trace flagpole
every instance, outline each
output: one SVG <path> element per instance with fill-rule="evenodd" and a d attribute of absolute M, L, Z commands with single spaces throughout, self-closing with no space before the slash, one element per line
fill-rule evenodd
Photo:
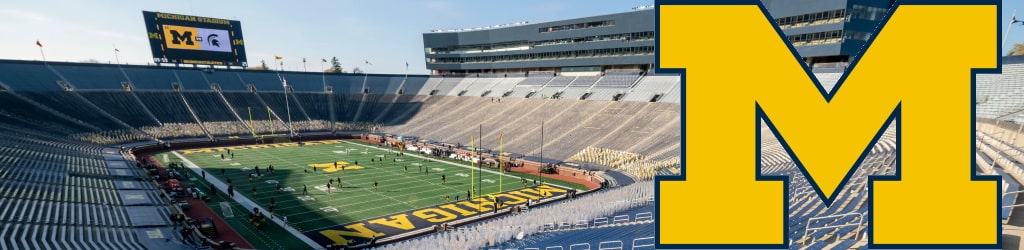
<path fill-rule="evenodd" d="M 308 71 L 306 67 L 306 58 L 304 58 L 302 59 L 303 65 L 303 70 L 304 72 L 308 72 Z"/>
<path fill-rule="evenodd" d="M 1003 37 L 1003 39 L 1001 47 L 1004 48 L 1005 48 L 1012 26 L 1016 20 L 1015 21 L 1015 16 L 1016 10 L 1014 10 L 1011 18 L 1011 22 L 1008 26 Z"/>
<path fill-rule="evenodd" d="M 115 59 L 117 64 L 120 65 L 119 58 L 119 54 L 118 56 L 119 51 L 116 47 L 116 45 L 114 45 L 114 49 Z"/>
<path fill-rule="evenodd" d="M 42 60 L 44 63 L 46 62 L 45 55 L 43 51 L 43 47 L 40 41 L 37 39 L 36 45 L 39 47 L 40 55 L 41 53 Z"/>
<path fill-rule="evenodd" d="M 325 73 L 326 75 L 326 70 L 323 66 L 325 59 L 322 58 L 321 62 L 322 76 L 323 91 L 325 92 L 327 91 L 326 86 L 326 78 Z"/>
<path fill-rule="evenodd" d="M 370 65 L 371 64 L 367 61 L 369 60 L 364 60 L 366 69 L 364 71 L 363 69 L 364 76 L 364 80 L 362 85 L 362 89 L 360 90 L 363 94 L 367 94 L 366 88 L 366 84 L 368 76 L 368 69 Z"/>
<path fill-rule="evenodd" d="M 290 104 L 288 92 L 288 88 L 286 84 L 286 79 L 282 77 L 281 79 L 284 90 L 284 94 L 286 103 L 286 109 L 287 121 L 286 128 L 291 128 L 292 118 L 291 120 L 290 109 Z M 294 135 L 295 134 L 290 134 L 294 132 L 293 130 L 289 130 L 290 135 Z"/>

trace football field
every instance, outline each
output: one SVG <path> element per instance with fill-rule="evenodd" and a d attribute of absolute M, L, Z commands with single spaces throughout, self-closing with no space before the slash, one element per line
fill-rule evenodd
<path fill-rule="evenodd" d="M 465 199 L 468 191 L 480 188 L 482 194 L 506 192 L 535 186 L 533 182 L 534 176 L 515 173 L 502 175 L 487 166 L 481 174 L 478 168 L 460 164 L 456 165 L 412 156 L 413 151 L 405 151 L 405 156 L 398 156 L 396 150 L 350 141 L 311 142 L 304 146 L 289 144 L 267 145 L 263 148 L 233 148 L 229 153 L 223 148 L 178 151 L 184 157 L 204 170 L 208 178 L 216 178 L 233 185 L 236 197 L 242 194 L 265 208 L 269 208 L 272 199 L 275 203 L 274 216 L 288 216 L 289 225 L 302 232 L 307 233 L 384 216 L 448 203 L 447 196 L 452 202 Z M 546 179 L 544 183 L 558 187 L 585 188 L 580 185 Z M 257 166 L 261 176 L 250 180 L 249 176 L 257 173 Z M 523 184 L 521 176 L 527 177 L 527 184 Z M 169 155 L 172 161 L 178 160 L 174 155 Z M 274 172 L 267 172 L 272 164 Z M 521 193 L 520 197 L 530 197 Z"/>

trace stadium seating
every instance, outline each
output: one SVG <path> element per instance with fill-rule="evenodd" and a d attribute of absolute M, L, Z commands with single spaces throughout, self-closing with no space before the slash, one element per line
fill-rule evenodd
<path fill-rule="evenodd" d="M 545 73 L 541 73 L 534 76 L 527 77 L 522 81 L 517 84 L 512 90 L 508 97 L 519 98 L 525 98 L 535 92 L 539 90 L 550 81 L 554 79 L 550 74 Z"/>
<path fill-rule="evenodd" d="M 494 87 L 494 85 L 502 81 L 504 78 L 488 76 L 481 76 L 476 78 L 476 80 L 471 84 L 460 89 L 456 88 L 456 91 L 462 94 L 462 96 L 481 96 L 489 90 Z"/>
<path fill-rule="evenodd" d="M 430 95 L 433 91 L 441 82 L 445 81 L 448 77 L 430 77 L 423 85 L 418 92 L 414 92 L 418 95 Z M 456 81 L 458 80 L 453 80 Z"/>
<path fill-rule="evenodd" d="M 988 110 L 989 101 L 998 97 L 1007 95 L 1011 92 L 1017 90 L 1024 89 L 1024 64 L 1018 63 L 1013 64 L 1004 64 L 1002 70 L 1003 74 L 981 74 L 977 75 L 976 85 L 977 89 L 976 97 L 979 104 L 979 111 L 984 108 Z"/>
<path fill-rule="evenodd" d="M 216 85 L 223 91 L 249 91 L 248 86 L 236 72 L 228 71 L 216 71 L 212 70 L 210 71 L 203 71 L 202 75 L 211 86 Z M 266 75 L 271 73 L 259 72 L 247 72 L 251 74 L 258 74 L 260 75 L 259 79 L 267 79 L 267 77 L 275 77 Z M 267 85 L 272 85 L 281 86 L 278 84 L 268 83 L 264 82 Z"/>
<path fill-rule="evenodd" d="M 493 86 L 488 89 L 487 91 L 486 97 L 502 97 L 508 92 L 512 91 L 515 86 L 526 79 L 525 77 L 507 77 L 500 81 Z"/>
<path fill-rule="evenodd" d="M 206 79 L 206 73 L 198 70 L 182 69 L 184 70 L 175 70 L 171 72 L 175 74 L 172 76 L 177 78 L 165 79 L 164 81 L 170 80 L 171 82 L 178 83 L 179 87 L 183 90 L 208 91 L 212 89 L 210 84 Z M 156 72 L 149 72 L 151 73 L 145 77 L 152 77 L 160 73 Z M 166 82 L 160 82 L 161 85 L 172 86 Z M 171 89 L 169 88 L 157 88 L 160 89 Z"/>
<path fill-rule="evenodd" d="M 237 121 L 234 112 L 232 112 L 217 93 L 213 92 L 181 92 L 187 102 L 189 107 L 194 111 L 201 121 Z"/>
<path fill-rule="evenodd" d="M 54 64 L 50 66 L 71 85 L 76 89 L 83 90 L 111 90 L 122 89 L 122 82 L 128 82 L 120 68 L 103 65 L 75 64 Z"/>
<path fill-rule="evenodd" d="M 547 99 L 554 98 L 555 94 L 557 93 L 575 81 L 577 77 L 573 76 L 556 76 L 549 81 L 543 86 L 536 91 L 537 92 L 530 96 L 535 99 Z"/>
<path fill-rule="evenodd" d="M 626 101 L 631 101 L 642 102 L 649 101 L 656 95 L 666 95 L 671 88 L 681 81 L 681 77 L 677 75 L 647 75 L 642 78 L 637 85 L 630 90 L 625 96 L 623 100 Z"/>
<path fill-rule="evenodd" d="M 288 94 L 288 98 L 284 92 L 270 93 L 260 92 L 258 94 L 259 98 L 269 105 L 274 112 L 283 119 L 287 120 L 286 116 L 290 111 L 291 117 L 293 121 L 304 120 L 311 120 L 302 106 L 297 103 L 297 99 L 294 95 Z M 286 106 L 286 98 L 288 102 Z"/>
<path fill-rule="evenodd" d="M 409 95 L 419 93 L 420 90 L 425 88 L 427 84 L 433 77 L 421 75 L 404 75 L 405 81 L 400 89 L 402 92 L 402 94 Z"/>
<path fill-rule="evenodd" d="M 298 103 L 302 106 L 303 110 L 306 110 L 311 119 L 322 120 L 331 120 L 331 109 L 330 97 L 324 94 L 304 93 L 294 93 L 293 95 Z M 248 120 L 248 116 L 243 109 L 239 114 L 242 116 L 243 120 Z"/>
<path fill-rule="evenodd" d="M 531 208 L 525 212 L 516 215 L 502 217 L 478 223 L 463 226 L 456 230 L 426 236 L 385 246 L 380 249 L 409 249 L 426 247 L 432 249 L 476 249 L 488 246 L 512 245 L 504 243 L 521 234 L 531 237 L 543 231 L 550 231 L 550 224 L 583 220 L 587 221 L 601 217 L 605 217 L 634 208 L 645 206 L 650 207 L 653 193 L 653 183 L 645 182 L 609 190 L 599 191 L 593 194 L 563 201 L 557 204 Z M 645 219 L 647 227 L 653 232 L 653 227 L 649 227 L 651 219 Z M 652 233 L 639 232 L 649 237 Z M 571 214 L 564 213 L 565 211 L 575 211 Z M 624 221 L 613 222 L 618 225 Z"/>
<path fill-rule="evenodd" d="M 221 86 L 223 90 L 247 90 L 250 85 L 260 92 L 283 92 L 284 88 L 282 82 L 281 74 L 277 72 L 263 71 L 256 71 L 254 72 L 247 72 L 244 74 L 236 74 L 246 88 L 244 89 L 236 89 L 230 86 Z M 228 74 L 234 74 L 233 72 Z M 233 80 L 228 82 L 234 82 Z"/>
<path fill-rule="evenodd" d="M 146 92 L 140 91 L 138 92 L 134 92 L 139 98 L 145 107 L 147 107 L 156 117 L 161 123 L 192 123 L 196 122 L 187 108 L 184 103 L 183 98 L 176 93 L 172 92 Z"/>
<path fill-rule="evenodd" d="M 133 127 L 155 126 L 160 123 L 153 116 L 135 96 L 132 92 L 120 91 L 80 91 L 79 94 L 94 104 L 102 110 Z"/>
<path fill-rule="evenodd" d="M 452 91 L 456 89 L 457 86 L 467 86 L 477 79 L 469 77 L 460 78 L 450 77 L 439 83 L 433 90 L 436 95 L 440 95 L 455 96 L 459 93 L 452 93 Z"/>
<path fill-rule="evenodd" d="M 481 84 L 485 82 L 486 80 L 482 78 L 478 77 L 465 77 L 449 89 L 439 89 L 447 86 L 443 85 L 439 86 L 438 94 L 444 95 L 455 96 L 461 96 L 464 92 L 468 92 L 469 87 L 479 82 Z"/>
<path fill-rule="evenodd" d="M 2 121 L 9 124 L 18 124 L 24 127 L 33 127 L 42 128 L 49 132 L 55 133 L 61 135 L 67 135 L 75 133 L 90 132 L 94 132 L 99 130 L 98 128 L 62 114 L 57 113 L 51 109 L 41 106 L 37 103 L 34 103 L 30 100 L 21 98 L 10 92 L 4 92 L 0 91 L 0 106 L 4 107 L 0 114 L 6 118 Z"/>
<path fill-rule="evenodd" d="M 324 85 L 326 85 L 326 75 L 321 73 L 291 72 L 280 72 L 281 76 L 286 79 L 290 83 L 308 83 L 306 84 L 290 84 L 291 89 L 295 92 L 325 93 Z M 264 89 L 260 89 L 260 92 L 273 92 L 282 91 L 281 83 L 277 82 L 275 86 Z M 319 83 L 321 84 L 314 84 Z"/>
<path fill-rule="evenodd" d="M 608 72 L 600 79 L 602 80 L 596 82 L 594 86 L 597 87 L 616 87 L 623 88 L 631 86 L 635 83 L 640 75 L 635 72 Z"/>
<path fill-rule="evenodd" d="M 672 103 L 682 103 L 681 90 L 683 82 L 679 81 L 671 87 L 659 101 L 659 102 Z"/>
<path fill-rule="evenodd" d="M 132 209 L 161 206 L 128 204 L 114 183 L 119 178 L 100 157 L 104 145 L 161 139 L 276 133 L 287 131 L 377 131 L 447 143 L 469 145 L 471 136 L 479 136 L 478 127 L 483 126 L 482 148 L 499 149 L 498 135 L 504 135 L 502 150 L 538 158 L 542 149 L 545 160 L 585 162 L 604 176 L 624 176 L 639 183 L 609 189 L 551 206 L 539 207 L 521 215 L 486 221 L 467 227 L 489 229 L 484 231 L 459 230 L 386 246 L 396 248 L 424 245 L 442 248 L 535 248 L 584 246 L 650 249 L 650 224 L 635 219 L 651 205 L 615 201 L 643 199 L 651 194 L 633 188 L 652 185 L 645 181 L 658 174 L 680 174 L 681 84 L 679 76 L 609 72 L 602 76 L 553 76 L 553 72 L 540 72 L 523 75 L 441 76 L 355 75 L 283 72 L 295 92 L 286 95 L 292 123 L 286 124 L 285 96 L 275 73 L 232 70 L 203 71 L 196 69 L 104 65 L 54 64 L 0 61 L 2 87 L 0 98 L 0 238 L 13 240 L 0 242 L 0 249 L 148 248 L 136 236 L 140 224 L 132 219 Z M 849 248 L 863 246 L 866 225 L 868 176 L 895 174 L 895 130 L 889 127 L 830 207 L 825 206 L 772 134 L 762 132 L 762 174 L 773 176 L 790 176 L 790 239 L 796 248 Z M 1003 177 L 1004 206 L 1013 205 L 1024 176 L 1024 137 L 1017 133 L 1024 118 L 1023 86 L 1024 64 L 1006 64 L 1003 74 L 978 76 L 978 173 Z M 841 77 L 841 72 L 814 72 L 826 90 Z M 73 88 L 67 92 L 58 82 L 64 77 Z M 1012 208 L 1002 210 L 1002 219 L 1009 220 Z M 150 199 L 160 199 L 149 189 L 142 195 Z M 544 123 L 544 142 L 540 141 L 540 123 Z M 324 83 L 333 88 L 333 93 L 323 93 Z M 121 87 L 121 81 L 131 82 L 130 90 Z M 650 102 L 655 94 L 665 94 L 656 102 Z M 523 231 L 523 240 L 510 240 Z M 568 217 L 564 210 L 580 211 Z M 559 99 L 545 98 L 561 92 Z M 209 88 L 215 82 L 221 91 Z M 629 223 L 620 223 L 628 215 Z"/>
<path fill-rule="evenodd" d="M 247 92 L 221 92 L 224 97 L 239 114 L 243 120 L 266 120 L 269 118 L 268 105 L 261 101 L 256 94 Z"/>
<path fill-rule="evenodd" d="M 73 114 L 74 118 L 82 122 L 96 127 L 102 130 L 126 129 L 127 128 L 109 117 L 106 112 L 98 108 L 90 102 L 80 96 L 75 92 L 59 91 L 61 92 L 22 92 L 21 94 L 35 102 L 63 114 Z"/>
<path fill-rule="evenodd" d="M 647 157 L 634 153 L 593 147 L 589 147 L 569 158 L 569 160 L 587 163 L 592 163 L 606 166 L 623 171 L 641 180 L 651 180 L 659 169 L 671 167 L 675 167 L 680 165 L 680 158 L 677 156 L 661 161 L 652 160 Z"/>
<path fill-rule="evenodd" d="M 17 91 L 58 91 L 62 90 L 61 86 L 56 82 L 61 81 L 53 72 L 49 67 L 37 62 L 4 62 L 0 64 L 0 72 L 4 72 L 0 76 L 0 82 L 6 85 L 9 89 Z"/>
<path fill-rule="evenodd" d="M 123 177 L 116 177 L 100 154 L 102 148 L 91 144 L 84 144 L 57 139 L 40 137 L 29 130 L 0 126 L 0 181 L 0 228 L 0 249 L 154 249 L 143 242 L 146 230 L 171 232 L 169 219 L 156 219 L 161 222 L 142 224 L 134 220 L 130 209 L 152 209 L 161 218 L 168 218 L 169 210 L 166 205 L 128 206 L 123 200 L 123 190 L 115 186 L 114 180 L 129 180 L 143 176 L 141 171 L 128 169 Z M 137 191 L 151 201 L 161 200 L 152 187 Z M 176 239 L 174 234 L 167 234 L 169 240 Z"/>
<path fill-rule="evenodd" d="M 192 70 L 187 75 L 185 71 L 179 72 L 176 78 L 175 70 L 169 70 L 137 66 L 127 66 L 122 68 L 134 89 L 145 90 L 173 90 L 173 83 L 177 83 L 181 82 L 188 83 L 202 84 L 206 86 L 205 88 L 196 88 L 196 90 L 206 90 L 210 89 L 208 84 L 200 76 L 198 71 Z M 182 80 L 177 80 L 179 76 Z M 184 88 L 191 89 L 189 86 Z"/>

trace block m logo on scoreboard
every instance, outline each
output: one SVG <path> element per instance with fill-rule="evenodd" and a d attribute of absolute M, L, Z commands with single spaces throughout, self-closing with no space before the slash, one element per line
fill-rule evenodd
<path fill-rule="evenodd" d="M 191 49 L 196 50 L 200 49 L 200 44 L 197 43 L 196 36 L 199 33 L 197 28 L 180 26 L 167 25 L 163 25 L 164 37 L 166 40 L 166 45 L 168 48 L 179 49 Z"/>
<path fill-rule="evenodd" d="M 661 177 L 656 179 L 657 248 L 789 248 L 789 177 L 760 175 L 760 127 L 763 120 L 786 149 L 821 200 L 829 207 L 889 124 L 897 124 L 896 176 L 873 176 L 868 178 L 869 248 L 998 248 L 1000 244 L 1000 178 L 975 175 L 974 75 L 980 72 L 999 72 L 999 1 L 898 1 L 831 93 L 822 88 L 758 0 L 694 1 L 657 1 L 657 69 L 662 72 L 681 72 L 685 86 L 683 96 L 684 169 L 681 176 Z M 756 65 L 740 69 L 735 65 Z"/>

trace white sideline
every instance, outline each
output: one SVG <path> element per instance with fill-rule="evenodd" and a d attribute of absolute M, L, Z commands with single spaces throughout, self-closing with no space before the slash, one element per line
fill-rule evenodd
<path fill-rule="evenodd" d="M 297 238 L 304 242 L 313 249 L 325 249 L 325 248 L 295 229 L 284 224 L 283 221 L 276 217 L 272 217 L 271 220 L 283 228 Z M 251 212 L 253 208 L 258 208 L 262 211 L 268 211 L 268 210 L 258 205 L 243 195 L 240 195 L 236 197 L 228 197 L 234 199 L 234 200 Z M 176 151 L 172 151 L 173 154 L 180 159 L 188 169 L 194 172 L 196 176 L 200 176 L 202 169 L 184 157 Z M 218 178 L 208 178 L 205 180 L 225 194 L 227 193 L 227 185 Z"/>

